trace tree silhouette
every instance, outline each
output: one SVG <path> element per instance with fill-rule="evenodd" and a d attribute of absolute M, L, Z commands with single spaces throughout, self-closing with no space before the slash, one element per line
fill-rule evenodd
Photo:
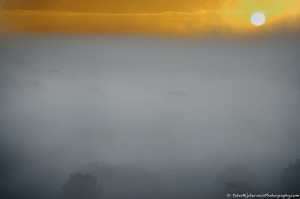
<path fill-rule="evenodd" d="M 282 174 L 281 172 L 280 179 L 282 188 L 285 193 L 295 194 L 299 194 L 300 188 L 300 160 L 299 158 L 296 162 L 289 164 L 289 166 L 283 169 Z"/>
<path fill-rule="evenodd" d="M 247 169 L 242 167 L 234 167 L 222 171 L 218 176 L 215 183 L 214 192 L 217 198 L 222 198 L 228 194 L 242 194 L 254 192 L 253 191 L 250 181 L 251 176 L 251 172 Z"/>
<path fill-rule="evenodd" d="M 99 186 L 97 186 L 97 178 L 89 175 L 86 175 L 81 173 L 77 173 L 75 174 L 71 174 L 70 177 L 66 183 L 63 187 L 63 198 L 66 199 L 100 199 L 101 197 L 101 190 Z"/>
<path fill-rule="evenodd" d="M 223 190 L 224 193 L 235 193 L 242 194 L 252 192 L 252 188 L 250 184 L 248 182 L 244 181 L 235 181 L 231 182 L 227 182 L 224 187 Z"/>
<path fill-rule="evenodd" d="M 83 173 L 86 173 L 91 175 L 97 177 L 101 184 L 101 182 L 109 181 L 113 178 L 115 173 L 114 168 L 104 163 L 92 162 L 90 162 L 82 167 L 79 171 Z"/>

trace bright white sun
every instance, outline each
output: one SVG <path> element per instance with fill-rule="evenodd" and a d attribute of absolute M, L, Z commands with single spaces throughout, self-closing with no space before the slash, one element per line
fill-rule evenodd
<path fill-rule="evenodd" d="M 260 25 L 264 24 L 265 20 L 265 16 L 264 14 L 260 12 L 255 12 L 257 13 L 252 14 L 251 19 L 250 19 L 252 24 L 256 26 L 260 26 Z"/>

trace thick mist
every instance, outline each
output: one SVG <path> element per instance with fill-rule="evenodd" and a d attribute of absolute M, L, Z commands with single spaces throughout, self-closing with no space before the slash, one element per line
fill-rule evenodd
<path fill-rule="evenodd" d="M 1 195 L 5 198 L 63 198 L 62 191 L 71 174 L 82 173 L 96 177 L 101 188 L 101 198 L 109 199 L 162 198 L 226 198 L 225 192 L 240 190 L 250 191 L 254 193 L 281 193 L 280 176 L 283 169 L 299 158 L 300 122 L 300 73 L 299 64 L 300 40 L 295 36 L 278 35 L 278 36 L 239 39 L 219 38 L 171 38 L 124 36 L 96 36 L 29 35 L 25 36 L 0 36 L 0 121 Z M 233 189 L 226 187 L 226 183 L 239 183 L 231 186 Z"/>

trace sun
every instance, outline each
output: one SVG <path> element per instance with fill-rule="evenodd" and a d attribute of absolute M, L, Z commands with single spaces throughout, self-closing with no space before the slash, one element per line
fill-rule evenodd
<path fill-rule="evenodd" d="M 253 25 L 258 26 L 263 25 L 265 21 L 265 16 L 264 14 L 260 12 L 257 12 L 253 14 L 252 15 L 250 20 Z"/>

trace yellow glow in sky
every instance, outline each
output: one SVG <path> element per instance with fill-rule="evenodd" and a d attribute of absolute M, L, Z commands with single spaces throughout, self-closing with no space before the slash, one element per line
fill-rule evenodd
<path fill-rule="evenodd" d="M 248 34 L 259 31 L 265 32 L 284 31 L 296 32 L 300 30 L 300 0 L 188 0 L 129 0 L 125 1 L 121 0 L 51 0 L 0 0 L 0 32 L 67 32 L 76 33 L 84 32 L 101 33 L 105 32 L 114 33 L 129 33 L 164 34 L 205 34 L 213 32 L 218 32 L 227 34 L 236 33 Z M 260 12 L 264 14 L 267 19 L 263 26 L 256 27 L 251 24 L 251 15 L 256 12 Z"/>

